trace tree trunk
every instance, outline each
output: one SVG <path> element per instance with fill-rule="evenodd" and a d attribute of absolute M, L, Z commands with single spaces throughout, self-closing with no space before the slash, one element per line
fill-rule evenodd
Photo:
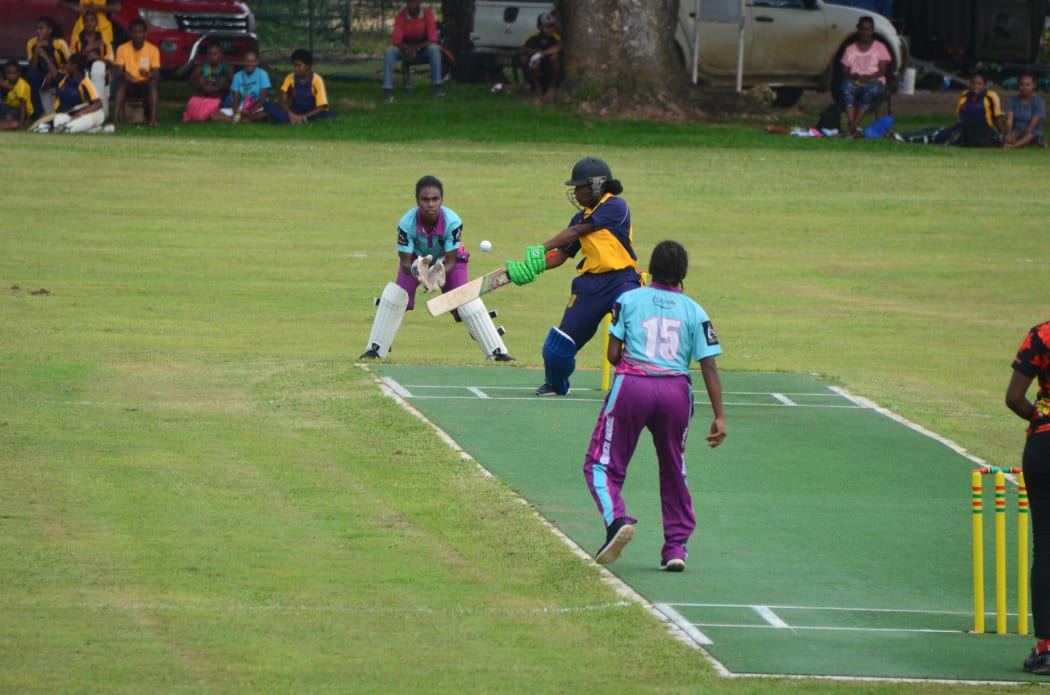
<path fill-rule="evenodd" d="M 455 56 L 470 49 L 470 38 L 471 24 L 474 12 L 474 0 L 442 0 L 441 4 L 442 22 L 442 33 L 444 46 Z"/>
<path fill-rule="evenodd" d="M 673 119 L 694 119 L 702 115 L 695 105 L 690 105 L 690 85 L 675 47 L 674 38 L 679 0 L 559 0 L 558 4 L 564 47 L 566 78 L 565 90 L 579 105 L 579 112 L 612 117 Z"/>

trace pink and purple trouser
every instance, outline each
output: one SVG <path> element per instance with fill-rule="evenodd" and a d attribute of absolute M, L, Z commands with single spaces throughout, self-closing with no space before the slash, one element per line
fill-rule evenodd
<path fill-rule="evenodd" d="M 584 463 L 584 474 L 587 484 L 607 527 L 616 519 L 627 515 L 621 492 L 628 466 L 644 428 L 650 431 L 658 458 L 659 480 L 665 542 L 662 549 L 662 560 L 687 558 L 686 545 L 695 528 L 695 517 L 685 469 L 684 452 L 693 406 L 691 382 L 687 376 L 654 377 L 630 374 L 616 374 L 595 427 Z"/>

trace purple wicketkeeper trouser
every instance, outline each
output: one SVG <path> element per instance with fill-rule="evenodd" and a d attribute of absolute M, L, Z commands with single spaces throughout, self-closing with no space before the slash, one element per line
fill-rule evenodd
<path fill-rule="evenodd" d="M 621 492 L 629 464 L 643 429 L 647 428 L 651 433 L 658 459 L 660 490 L 665 542 L 662 549 L 662 560 L 686 559 L 686 545 L 696 526 L 691 494 L 688 489 L 684 460 L 684 449 L 693 407 L 691 383 L 687 376 L 654 377 L 626 374 L 616 374 L 595 427 L 584 463 L 584 474 L 587 484 L 607 527 L 617 518 L 627 516 Z"/>
<path fill-rule="evenodd" d="M 461 249 L 451 273 L 447 274 L 445 284 L 441 291 L 443 294 L 464 285 L 469 281 L 468 266 L 470 254 Z M 406 272 L 399 266 L 397 271 L 396 284 L 408 293 L 409 299 L 407 310 L 414 310 L 416 291 L 420 284 L 418 278 Z M 458 311 L 453 311 L 453 317 L 459 322 Z"/>

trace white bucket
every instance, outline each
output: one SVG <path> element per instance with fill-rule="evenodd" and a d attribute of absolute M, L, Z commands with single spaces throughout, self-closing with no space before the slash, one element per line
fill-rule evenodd
<path fill-rule="evenodd" d="M 916 68 L 908 68 L 905 70 L 899 85 L 898 92 L 903 95 L 913 95 L 915 90 Z"/>

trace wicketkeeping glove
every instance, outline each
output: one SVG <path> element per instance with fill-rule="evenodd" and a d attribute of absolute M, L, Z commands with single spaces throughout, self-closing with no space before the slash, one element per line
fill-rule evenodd
<path fill-rule="evenodd" d="M 442 289 L 446 281 L 445 270 L 445 265 L 442 259 L 433 263 L 425 273 L 426 282 L 424 284 L 428 289 L 424 291 L 432 291 Z"/>
<path fill-rule="evenodd" d="M 430 266 L 432 259 L 431 254 L 426 256 L 417 257 L 413 262 L 411 266 L 411 271 L 413 276 L 422 281 L 426 270 Z"/>
<path fill-rule="evenodd" d="M 508 275 L 513 283 L 520 286 L 531 282 L 536 279 L 536 274 L 529 265 L 523 262 L 515 261 L 507 261 L 507 268 Z"/>
<path fill-rule="evenodd" d="M 527 247 L 526 251 L 525 262 L 536 275 L 542 274 L 546 269 L 546 249 L 541 245 Z"/>

